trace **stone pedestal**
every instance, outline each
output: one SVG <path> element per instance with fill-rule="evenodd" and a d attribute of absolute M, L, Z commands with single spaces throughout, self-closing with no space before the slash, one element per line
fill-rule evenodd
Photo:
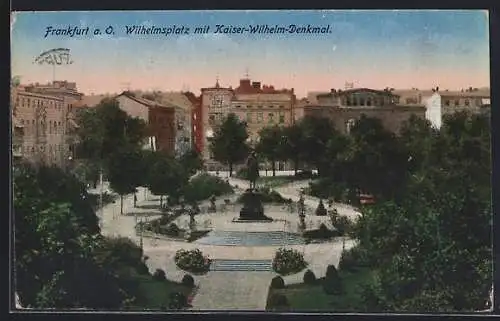
<path fill-rule="evenodd" d="M 239 222 L 270 222 L 274 220 L 264 215 L 264 209 L 262 201 L 262 195 L 256 191 L 248 188 L 242 196 L 243 207 L 240 211 L 240 216 L 234 221 Z"/>

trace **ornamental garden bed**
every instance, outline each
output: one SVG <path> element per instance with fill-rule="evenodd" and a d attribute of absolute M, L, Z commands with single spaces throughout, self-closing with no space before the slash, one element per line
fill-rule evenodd
<path fill-rule="evenodd" d="M 272 267 L 275 272 L 283 276 L 297 273 L 303 270 L 307 267 L 307 263 L 304 259 L 303 254 L 296 250 L 290 249 L 280 248 L 276 253 L 272 263 Z"/>
<path fill-rule="evenodd" d="M 203 274 L 209 271 L 212 260 L 203 254 L 199 249 L 189 250 L 185 250 L 181 249 L 176 252 L 174 259 L 177 266 L 181 270 L 195 274 Z"/>

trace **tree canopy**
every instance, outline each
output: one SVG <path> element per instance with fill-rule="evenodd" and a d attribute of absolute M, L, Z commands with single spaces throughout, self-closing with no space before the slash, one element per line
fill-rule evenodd
<path fill-rule="evenodd" d="M 249 151 L 249 147 L 247 144 L 248 134 L 246 128 L 246 123 L 239 120 L 235 114 L 230 113 L 216 130 L 210 144 L 210 148 L 214 156 L 214 159 L 229 166 L 230 176 L 232 173 L 234 164 L 241 162 L 247 157 Z"/>

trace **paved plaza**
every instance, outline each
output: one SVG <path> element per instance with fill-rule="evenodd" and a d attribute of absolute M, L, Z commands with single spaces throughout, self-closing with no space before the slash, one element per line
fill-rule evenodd
<path fill-rule="evenodd" d="M 276 274 L 272 272 L 231 272 L 211 271 L 201 276 L 194 276 L 198 290 L 192 303 L 194 310 L 227 309 L 264 310 L 270 281 Z M 161 269 L 165 271 L 168 279 L 179 282 L 186 273 L 176 267 L 174 260 L 175 252 L 180 249 L 188 250 L 197 248 L 212 259 L 239 260 L 272 260 L 278 248 L 284 245 L 268 246 L 227 246 L 190 243 L 182 241 L 144 237 L 143 242 L 144 253 L 148 258 L 147 263 L 150 270 Z M 142 187 L 137 194 L 137 209 L 133 205 L 133 194 L 124 198 L 124 215 L 120 215 L 120 202 L 119 198 L 113 203 L 107 205 L 97 214 L 101 217 L 102 231 L 103 235 L 127 237 L 140 245 L 140 239 L 135 230 L 135 223 L 142 218 L 153 219 L 162 215 L 155 206 L 159 206 L 159 197 L 150 194 Z M 229 206 L 226 211 L 210 214 L 200 214 L 195 217 L 198 225 L 212 230 L 257 232 L 274 231 L 285 231 L 295 233 L 299 214 L 287 210 L 286 206 L 266 206 L 266 214 L 276 220 L 270 223 L 236 223 L 231 220 L 239 215 L 239 206 L 233 207 Z M 284 243 L 285 247 L 295 249 L 303 253 L 308 266 L 318 278 L 324 276 L 328 265 L 338 265 L 342 250 L 350 248 L 354 245 L 353 241 L 338 239 L 334 242 L 318 244 L 288 245 Z M 298 200 L 300 189 L 308 184 L 309 180 L 287 184 L 275 189 L 284 197 Z M 329 218 L 306 215 L 306 224 L 313 229 L 323 223 L 330 227 Z M 349 218 L 356 218 L 360 215 L 352 207 L 336 204 L 340 214 L 348 213 Z M 283 277 L 286 284 L 303 283 L 303 272 Z M 246 188 L 248 182 L 235 178 L 227 178 L 231 185 Z M 305 204 L 313 210 L 320 200 L 309 196 Z M 181 216 L 174 221 L 181 227 L 185 227 L 189 220 L 187 216 Z M 100 191 L 100 186 L 91 192 L 95 193 Z M 233 202 L 237 195 L 233 195 Z"/>

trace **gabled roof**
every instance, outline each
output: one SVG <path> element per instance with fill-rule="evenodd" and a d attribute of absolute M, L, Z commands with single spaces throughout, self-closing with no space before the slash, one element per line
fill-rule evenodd
<path fill-rule="evenodd" d="M 174 108 L 176 107 L 171 104 L 160 103 L 155 101 L 140 97 L 138 97 L 134 94 L 126 93 L 128 92 L 124 92 L 114 98 L 117 98 L 123 96 L 135 101 L 145 106 L 152 108 Z"/>

